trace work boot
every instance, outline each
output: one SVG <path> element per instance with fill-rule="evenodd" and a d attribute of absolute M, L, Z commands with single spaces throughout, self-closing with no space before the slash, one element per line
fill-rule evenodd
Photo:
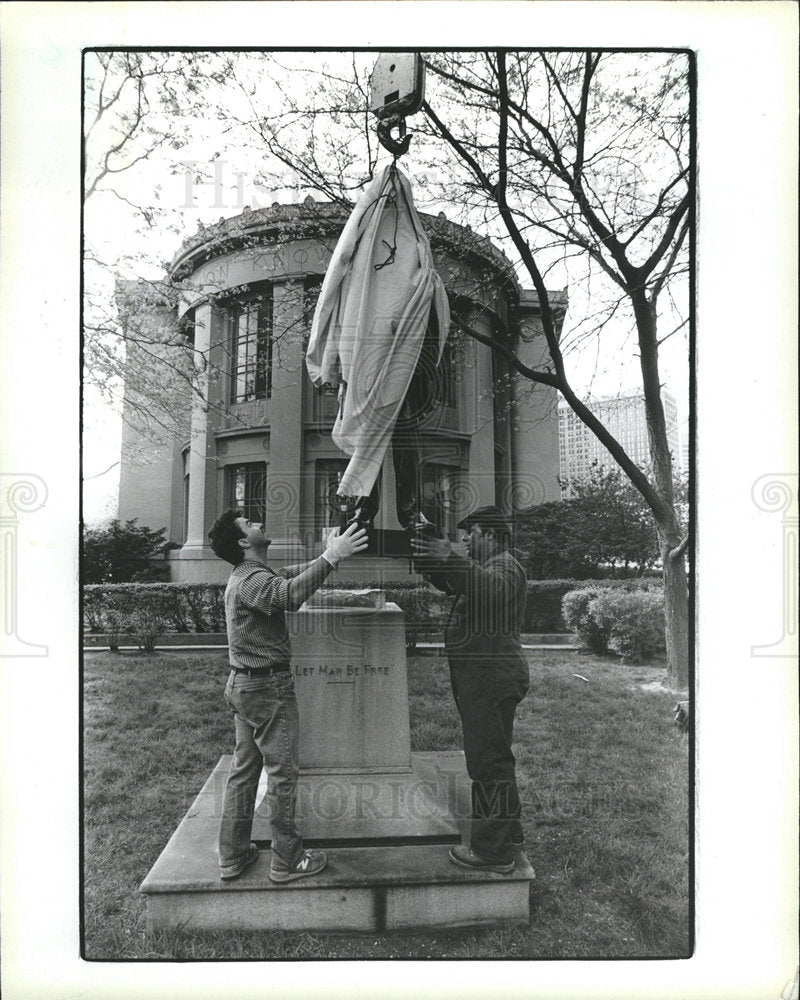
<path fill-rule="evenodd" d="M 506 874 L 513 871 L 515 864 L 513 860 L 509 863 L 496 863 L 486 859 L 464 846 L 458 845 L 449 850 L 449 860 L 456 865 L 467 870 L 491 872 L 502 874 Z"/>

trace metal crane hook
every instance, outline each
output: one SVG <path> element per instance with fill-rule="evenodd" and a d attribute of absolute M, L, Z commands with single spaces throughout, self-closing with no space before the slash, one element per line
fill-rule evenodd
<path fill-rule="evenodd" d="M 408 152 L 412 135 L 407 133 L 405 117 L 393 116 L 378 122 L 376 132 L 380 142 L 396 159 Z M 398 128 L 398 138 L 394 138 L 391 134 L 393 128 Z"/>
<path fill-rule="evenodd" d="M 411 136 L 406 134 L 405 118 L 419 111 L 424 100 L 425 78 L 425 64 L 420 53 L 414 53 L 390 51 L 379 54 L 370 77 L 370 110 L 379 120 L 376 132 L 381 145 L 391 153 L 395 159 L 405 154 L 409 148 Z M 398 131 L 397 137 L 392 135 L 393 129 Z"/>

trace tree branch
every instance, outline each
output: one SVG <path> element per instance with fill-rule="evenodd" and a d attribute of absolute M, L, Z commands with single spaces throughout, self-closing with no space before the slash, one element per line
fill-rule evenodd
<path fill-rule="evenodd" d="M 114 468 L 120 464 L 119 460 L 113 463 L 101 472 L 90 476 L 83 476 L 84 481 L 87 481 L 99 478 L 103 476 L 109 472 Z"/>
<path fill-rule="evenodd" d="M 464 146 L 440 120 L 428 103 L 424 100 L 423 105 L 424 111 L 442 136 L 468 165 L 478 180 L 481 186 L 490 196 L 494 196 L 494 189 L 489 179 L 473 156 L 468 152 Z"/>
<path fill-rule="evenodd" d="M 688 191 L 683 197 L 667 223 L 664 234 L 653 252 L 644 264 L 635 269 L 638 277 L 642 282 L 646 280 L 663 256 L 672 241 L 681 222 L 689 207 L 690 201 L 690 196 Z"/>
<path fill-rule="evenodd" d="M 667 556 L 672 562 L 682 557 L 687 547 L 689 540 L 689 535 L 687 534 L 676 547 L 668 551 Z"/>
<path fill-rule="evenodd" d="M 512 350 L 489 336 L 482 334 L 464 320 L 456 311 L 452 309 L 451 318 L 456 326 L 471 338 L 495 351 L 504 357 L 515 370 L 530 381 L 556 388 L 560 388 L 560 382 L 556 375 L 549 372 L 540 372 L 525 365 Z"/>
<path fill-rule="evenodd" d="M 688 175 L 688 168 L 685 168 L 677 175 L 673 179 L 660 193 L 656 204 L 652 211 L 645 216 L 629 237 L 625 240 L 623 245 L 627 247 L 659 214 L 665 198 L 668 192 L 683 179 Z"/>
<path fill-rule="evenodd" d="M 581 176 L 583 171 L 585 151 L 586 123 L 590 85 L 599 57 L 593 66 L 590 52 L 586 59 L 581 94 L 580 114 L 576 118 L 577 132 L 576 157 L 573 174 L 576 183 Z"/>
<path fill-rule="evenodd" d="M 679 324 L 671 331 L 667 334 L 657 340 L 657 346 L 661 346 L 662 344 L 688 324 L 689 320 L 685 319 Z"/>
<path fill-rule="evenodd" d="M 675 241 L 662 271 L 654 283 L 651 292 L 651 302 L 655 303 L 663 288 L 669 275 L 672 273 L 677 256 L 689 230 L 689 220 L 688 215 L 684 222 L 680 233 Z"/>

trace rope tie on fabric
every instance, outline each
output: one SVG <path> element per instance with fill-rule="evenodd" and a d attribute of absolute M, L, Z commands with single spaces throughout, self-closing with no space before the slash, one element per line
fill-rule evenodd
<path fill-rule="evenodd" d="M 395 260 L 395 256 L 397 249 L 396 241 L 393 245 L 385 240 L 381 240 L 382 244 L 389 250 L 389 255 L 382 263 L 376 264 L 373 266 L 376 271 L 380 270 L 386 266 L 393 264 Z"/>
<path fill-rule="evenodd" d="M 397 250 L 397 238 L 399 215 L 396 193 L 397 157 L 395 157 L 390 169 L 389 177 L 392 189 L 390 193 L 386 195 L 388 204 L 392 206 L 394 210 L 394 231 L 391 244 L 385 239 L 381 240 L 382 244 L 388 249 L 389 253 L 386 259 L 381 263 L 373 265 L 374 270 L 378 271 L 394 263 Z"/>

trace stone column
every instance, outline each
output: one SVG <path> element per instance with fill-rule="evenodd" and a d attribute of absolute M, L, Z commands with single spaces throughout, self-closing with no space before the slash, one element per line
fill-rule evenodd
<path fill-rule="evenodd" d="M 490 348 L 477 342 L 470 344 L 475 360 L 473 373 L 474 381 L 474 418 L 469 455 L 469 477 L 471 488 L 471 507 L 495 504 L 494 408 L 491 396 L 492 380 L 492 357 Z M 481 332 L 489 333 L 484 324 L 479 322 L 475 325 Z"/>
<path fill-rule="evenodd" d="M 269 554 L 271 564 L 284 565 L 310 557 L 302 546 L 301 521 L 303 490 L 313 490 L 315 484 L 304 482 L 304 462 L 302 402 L 303 384 L 307 377 L 303 360 L 302 325 L 303 292 L 302 283 L 276 282 L 273 288 L 273 327 L 272 390 L 269 405 L 270 440 L 266 506 L 267 531 L 273 539 Z"/>
<path fill-rule="evenodd" d="M 195 347 L 196 391 L 192 398 L 189 463 L 189 492 L 187 538 L 179 554 L 179 559 L 216 559 L 208 544 L 207 533 L 216 513 L 216 468 L 214 435 L 209 416 L 208 404 L 210 383 L 209 360 L 212 338 L 213 311 L 210 304 L 206 303 L 197 306 L 195 313 Z"/>
<path fill-rule="evenodd" d="M 514 510 L 525 509 L 533 505 L 560 499 L 558 479 L 560 473 L 557 398 L 556 391 L 548 386 L 533 384 L 519 375 L 513 382 L 512 431 L 512 449 L 514 484 L 512 492 Z M 521 362 L 534 369 L 541 369 L 547 365 L 548 352 L 539 314 L 538 297 L 535 292 L 523 292 L 520 303 L 520 336 L 516 352 Z"/>

